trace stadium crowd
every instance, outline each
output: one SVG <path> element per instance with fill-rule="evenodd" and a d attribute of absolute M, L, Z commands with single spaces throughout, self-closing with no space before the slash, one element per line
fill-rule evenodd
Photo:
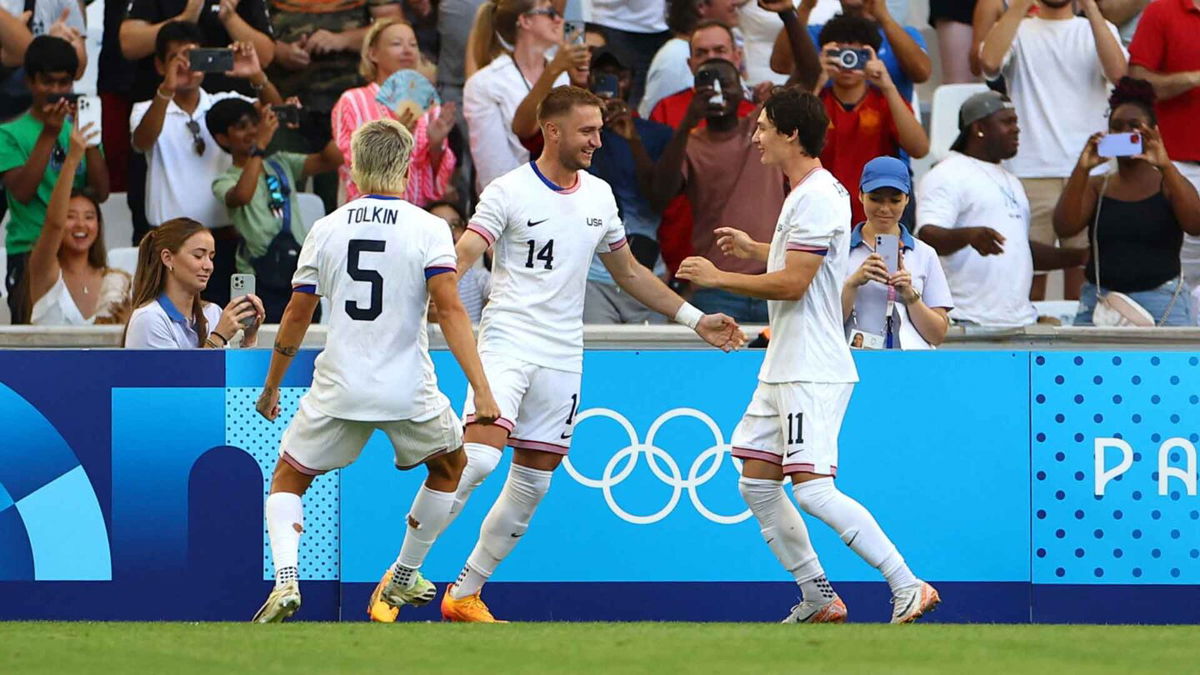
<path fill-rule="evenodd" d="M 592 90 L 607 101 L 602 140 L 588 171 L 611 184 L 635 258 L 688 296 L 697 307 L 748 323 L 766 323 L 766 303 L 715 289 L 693 289 L 673 276 L 684 259 L 698 254 L 726 270 L 760 274 L 766 264 L 736 255 L 720 228 L 738 228 L 759 242 L 769 241 L 789 187 L 778 169 L 763 164 L 752 140 L 760 104 L 779 86 L 801 87 L 818 94 L 831 121 L 820 160 L 851 193 L 857 251 L 844 296 L 847 330 L 884 302 L 919 330 L 903 346 L 935 346 L 945 335 L 944 321 L 1019 327 L 1039 321 L 1032 301 L 1046 298 L 1046 270 L 1064 270 L 1064 297 L 1080 301 L 1077 325 L 1110 325 L 1138 310 L 1154 325 L 1196 325 L 1200 280 L 1200 134 L 1189 128 L 1200 112 L 1200 0 L 930 0 L 929 16 L 941 67 L 939 75 L 906 0 L 589 0 L 386 0 L 106 0 L 100 54 L 87 54 L 82 4 L 72 0 L 0 0 L 0 159 L 5 217 L 6 298 L 12 322 L 44 325 L 127 324 L 129 345 L 224 347 L 244 325 L 251 345 L 259 323 L 280 320 L 306 230 L 299 193 L 319 194 L 326 211 L 361 195 L 350 174 L 350 135 L 370 120 L 392 117 L 411 129 L 415 142 L 405 199 L 445 219 L 457 238 L 488 183 L 543 151 L 536 109 L 552 88 L 566 83 Z M 913 92 L 932 77 L 944 84 L 987 83 L 958 109 L 958 136 L 932 169 L 914 176 L 913 163 L 931 152 L 931 138 Z M 597 259 L 589 275 L 584 314 L 587 323 L 654 323 L 664 320 L 624 294 Z M 128 201 L 137 268 L 123 271 L 106 256 L 100 205 L 111 197 Z M 72 94 L 89 58 L 98 59 L 102 127 L 80 126 L 82 100 Z M 486 259 L 461 277 L 459 293 L 476 321 L 490 287 Z M 869 235 L 892 233 L 900 239 L 904 273 L 888 272 Z M 1109 162 L 1100 146 L 1103 133 L 1139 135 L 1142 151 Z M 255 297 L 230 298 L 233 273 L 256 275 Z"/>

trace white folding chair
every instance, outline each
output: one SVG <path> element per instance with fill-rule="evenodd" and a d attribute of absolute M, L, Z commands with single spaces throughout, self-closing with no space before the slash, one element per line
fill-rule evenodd
<path fill-rule="evenodd" d="M 952 84 L 939 86 L 934 92 L 930 117 L 930 131 L 931 151 L 929 157 L 935 162 L 945 158 L 950 151 L 950 147 L 959 134 L 958 123 L 960 107 L 972 95 L 988 90 L 986 85 L 979 83 L 969 83 L 967 84 Z"/>
<path fill-rule="evenodd" d="M 134 247 L 123 247 L 108 250 L 108 266 L 115 269 L 119 269 L 128 273 L 135 277 L 138 257 L 138 248 Z"/>

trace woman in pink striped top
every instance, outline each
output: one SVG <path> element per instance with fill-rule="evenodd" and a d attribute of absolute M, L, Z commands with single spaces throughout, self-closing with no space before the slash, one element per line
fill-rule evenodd
<path fill-rule="evenodd" d="M 361 195 L 350 175 L 351 156 L 351 136 L 358 127 L 373 120 L 397 116 L 375 98 L 381 86 L 394 72 L 407 69 L 426 72 L 414 30 L 400 18 L 390 18 L 375 21 L 364 39 L 360 72 L 370 84 L 345 91 L 332 109 L 332 129 L 338 146 L 346 159 L 339 172 L 345 194 L 343 202 Z M 443 198 L 457 161 L 447 142 L 447 137 L 455 123 L 456 105 L 449 103 L 441 106 L 435 105 L 417 118 L 397 119 L 412 131 L 415 143 L 410 163 L 406 200 L 420 206 Z"/>

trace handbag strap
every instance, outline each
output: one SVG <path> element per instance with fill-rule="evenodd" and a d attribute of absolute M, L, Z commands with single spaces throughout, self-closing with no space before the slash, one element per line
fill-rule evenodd
<path fill-rule="evenodd" d="M 290 199 L 291 187 L 286 173 L 282 165 L 275 158 L 269 158 L 267 163 L 275 173 L 277 179 L 280 183 L 281 193 L 283 197 L 283 206 L 282 231 L 291 234 L 291 203 Z"/>

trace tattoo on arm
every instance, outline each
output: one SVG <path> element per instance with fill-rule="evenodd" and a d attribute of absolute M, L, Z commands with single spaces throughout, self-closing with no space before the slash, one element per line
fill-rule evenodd
<path fill-rule="evenodd" d="M 277 342 L 274 346 L 274 351 L 277 353 L 286 357 L 294 357 L 298 351 L 298 347 L 285 346 Z"/>

